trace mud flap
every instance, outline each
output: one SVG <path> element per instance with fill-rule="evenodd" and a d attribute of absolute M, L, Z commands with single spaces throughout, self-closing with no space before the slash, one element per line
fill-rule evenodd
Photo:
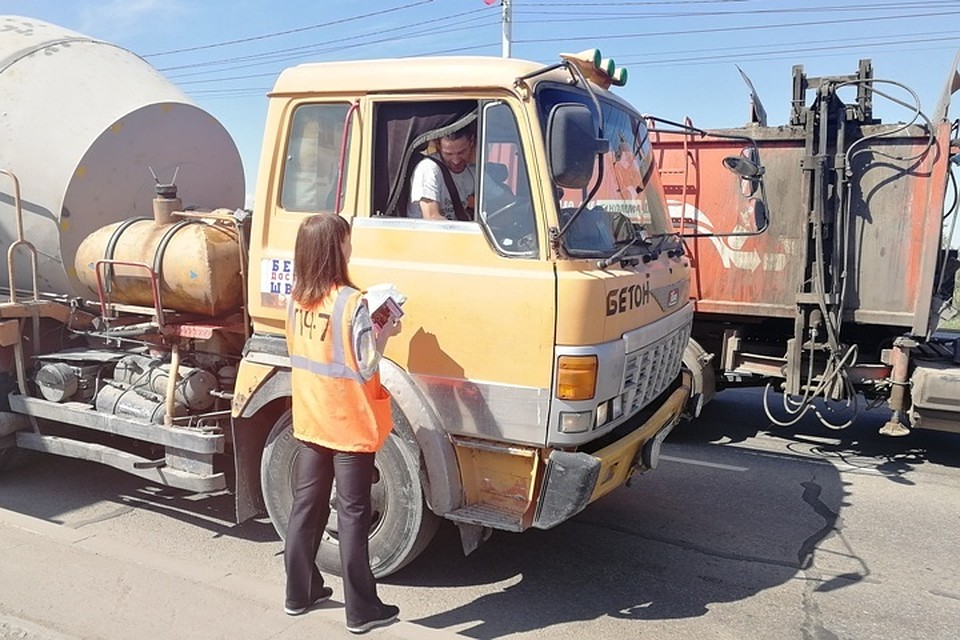
<path fill-rule="evenodd" d="M 233 445 L 235 472 L 235 519 L 238 524 L 266 511 L 260 483 L 260 464 L 265 441 L 272 425 L 261 420 L 235 418 L 231 422 L 231 436 Z"/>
<path fill-rule="evenodd" d="M 456 523 L 460 534 L 462 548 L 465 556 L 469 555 L 474 551 L 484 542 L 492 536 L 492 528 L 479 525 L 466 523 Z"/>

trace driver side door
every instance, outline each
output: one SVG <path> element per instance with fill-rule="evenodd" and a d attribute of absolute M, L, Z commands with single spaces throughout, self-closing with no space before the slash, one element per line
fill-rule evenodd
<path fill-rule="evenodd" d="M 412 219 L 404 216 L 405 207 L 395 207 L 396 215 L 378 215 L 377 203 L 371 203 L 372 215 L 359 215 L 353 219 L 351 274 L 361 287 L 390 281 L 406 296 L 401 333 L 390 340 L 385 355 L 408 372 L 450 433 L 518 442 L 545 442 L 543 415 L 547 415 L 551 395 L 556 314 L 556 279 L 552 263 L 543 255 L 530 195 L 530 182 L 515 115 L 503 101 L 475 101 L 472 106 L 479 109 L 477 151 L 477 218 L 469 221 Z M 389 114 L 402 112 L 409 122 L 421 103 L 406 99 L 399 109 L 396 100 L 380 111 L 374 103 L 375 136 L 391 130 L 383 121 Z M 390 176 L 373 172 L 370 187 L 392 181 Z M 423 114 L 438 112 L 436 100 L 423 99 Z M 393 150 L 381 140 L 372 140 L 367 148 Z M 420 140 L 421 131 L 407 137 Z"/>

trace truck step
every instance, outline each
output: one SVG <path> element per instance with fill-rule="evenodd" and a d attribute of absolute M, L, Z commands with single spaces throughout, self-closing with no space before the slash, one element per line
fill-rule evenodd
<path fill-rule="evenodd" d="M 458 522 L 478 525 L 500 530 L 515 532 L 520 532 L 524 530 L 517 513 L 508 511 L 486 503 L 480 503 L 460 508 L 444 515 L 445 518 Z"/>

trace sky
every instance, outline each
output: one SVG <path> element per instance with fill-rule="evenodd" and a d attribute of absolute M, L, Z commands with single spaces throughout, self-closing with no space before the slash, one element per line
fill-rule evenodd
<path fill-rule="evenodd" d="M 630 72 L 627 85 L 617 91 L 642 113 L 677 121 L 689 117 L 701 128 L 740 126 L 749 118 L 749 91 L 737 67 L 750 78 L 768 114 L 768 124 L 785 124 L 789 115 L 793 65 L 803 65 L 809 76 L 855 74 L 860 59 L 872 59 L 875 77 L 901 82 L 915 91 L 925 112 L 932 114 L 960 49 L 960 0 L 675 0 L 671 1 L 511 0 L 513 14 L 510 55 L 548 64 L 557 61 L 557 54 L 596 47 Z M 238 145 L 245 168 L 248 192 L 253 190 L 266 111 L 266 95 L 282 68 L 305 62 L 426 55 L 502 55 L 503 43 L 500 0 L 97 0 L 0 0 L 0 15 L 18 15 L 42 20 L 121 46 L 143 57 L 224 124 Z M 874 113 L 885 121 L 903 121 L 911 115 L 901 107 L 877 99 Z M 896 96 L 912 102 L 910 94 L 902 91 Z"/>

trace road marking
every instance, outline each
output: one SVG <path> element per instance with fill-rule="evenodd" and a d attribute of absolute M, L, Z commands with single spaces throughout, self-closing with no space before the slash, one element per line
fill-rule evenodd
<path fill-rule="evenodd" d="M 674 456 L 661 455 L 659 459 L 668 461 L 707 467 L 731 471 L 744 472 L 749 469 L 746 467 L 736 466 L 702 461 L 684 458 L 672 457 Z"/>

